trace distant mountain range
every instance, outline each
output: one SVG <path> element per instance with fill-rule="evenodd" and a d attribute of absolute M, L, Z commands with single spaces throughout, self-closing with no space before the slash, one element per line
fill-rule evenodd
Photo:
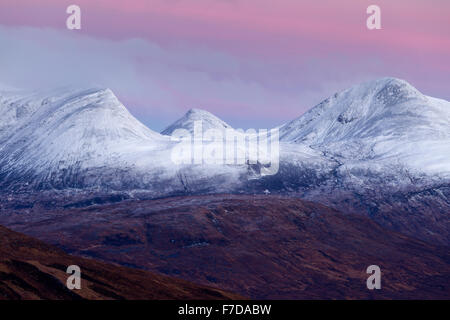
<path fill-rule="evenodd" d="M 183 129 L 193 132 L 194 122 L 200 121 L 204 130 L 233 128 L 207 111 L 192 109 L 180 119 L 159 134 L 147 128 L 130 114 L 109 89 L 61 90 L 51 92 L 27 94 L 16 91 L 4 92 L 0 94 L 0 109 L 2 116 L 0 123 L 0 174 L 2 187 L 21 187 L 25 185 L 37 189 L 89 188 L 102 187 L 114 190 L 152 189 L 152 170 L 160 175 L 162 170 L 169 178 L 176 178 L 176 171 L 182 170 L 170 161 L 170 150 L 174 144 L 168 136 L 178 129 Z M 383 178 L 384 183 L 395 188 L 412 184 L 425 184 L 450 178 L 450 102 L 423 95 L 405 81 L 392 78 L 386 78 L 356 86 L 330 97 L 300 117 L 280 127 L 282 162 L 286 164 L 319 163 L 325 168 L 317 171 L 318 175 L 335 169 L 346 182 L 365 185 L 370 181 L 364 177 L 377 175 Z M 150 178 L 131 182 L 119 172 L 127 176 L 144 173 Z M 229 165 L 228 169 L 244 174 L 247 168 Z M 176 192 L 182 186 L 174 184 L 171 189 Z"/>
<path fill-rule="evenodd" d="M 384 78 L 355 86 L 331 96 L 300 117 L 279 127 L 280 139 L 280 160 L 278 173 L 274 175 L 262 175 L 262 164 L 174 164 L 171 160 L 171 152 L 178 142 L 168 136 L 180 128 L 191 132 L 196 121 L 202 121 L 203 129 L 233 129 L 229 125 L 206 111 L 193 109 L 160 134 L 149 129 L 132 116 L 109 89 L 61 89 L 47 92 L 29 93 L 16 90 L 2 91 L 0 95 L 0 185 L 5 197 L 17 198 L 33 192 L 76 193 L 90 197 L 94 194 L 119 194 L 124 198 L 140 197 L 151 198 L 170 196 L 218 193 L 259 193 L 266 192 L 297 196 L 321 202 L 341 210 L 365 214 L 382 224 L 396 230 L 427 240 L 450 244 L 449 214 L 450 210 L 450 102 L 423 95 L 405 81 L 393 78 Z"/>

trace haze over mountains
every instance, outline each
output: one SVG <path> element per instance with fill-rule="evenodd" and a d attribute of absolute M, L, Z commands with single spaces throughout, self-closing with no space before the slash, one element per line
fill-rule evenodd
<path fill-rule="evenodd" d="M 147 198 L 166 196 L 225 192 L 234 193 L 261 193 L 266 190 L 275 193 L 289 194 L 319 201 L 338 208 L 366 214 L 383 224 L 423 239 L 450 243 L 448 216 L 450 205 L 450 102 L 426 96 L 403 80 L 392 78 L 384 78 L 355 86 L 330 97 L 300 117 L 280 127 L 280 166 L 277 175 L 262 176 L 261 164 L 175 164 L 171 159 L 171 152 L 177 143 L 168 136 L 177 129 L 192 131 L 195 121 L 202 121 L 203 130 L 232 128 L 207 111 L 193 109 L 160 134 L 149 129 L 132 116 L 109 89 L 61 89 L 50 92 L 26 93 L 15 90 L 5 90 L 0 95 L 0 109 L 2 116 L 0 123 L 0 182 L 3 192 L 15 195 L 37 191 L 121 193 L 126 197 L 135 197 L 137 192 L 144 193 Z"/>

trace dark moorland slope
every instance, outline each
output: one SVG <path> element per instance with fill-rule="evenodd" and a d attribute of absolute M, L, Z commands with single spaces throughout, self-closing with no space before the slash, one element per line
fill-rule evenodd
<path fill-rule="evenodd" d="M 369 218 L 362 215 L 343 213 L 320 204 L 289 197 L 257 195 L 210 195 L 177 197 L 154 200 L 127 200 L 116 203 L 79 206 L 71 208 L 46 208 L 37 204 L 27 208 L 9 209 L 1 214 L 0 223 L 6 223 L 12 228 L 56 245 L 71 253 L 173 276 L 255 298 L 318 299 L 450 299 L 450 247 L 430 244 L 384 228 Z M 366 268 L 370 265 L 379 265 L 382 272 L 382 290 L 368 290 L 366 286 Z"/>
<path fill-rule="evenodd" d="M 123 267 L 69 255 L 59 249 L 19 233 L 11 231 L 0 226 L 0 300 L 31 299 L 61 299 L 68 300 L 91 299 L 236 299 L 240 296 L 203 286 L 199 286 L 182 280 L 154 274 L 150 272 Z M 68 265 L 78 265 L 81 269 L 81 290 L 69 290 L 66 286 L 66 280 L 69 275 L 66 272 Z"/>

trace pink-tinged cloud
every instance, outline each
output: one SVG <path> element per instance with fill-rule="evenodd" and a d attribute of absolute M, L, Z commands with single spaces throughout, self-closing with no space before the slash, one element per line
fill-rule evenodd
<path fill-rule="evenodd" d="M 337 50 L 345 50 L 348 45 L 366 46 L 373 49 L 380 45 L 388 45 L 393 50 L 402 50 L 414 49 L 424 52 L 433 52 L 437 50 L 444 53 L 450 53 L 450 29 L 448 19 L 450 12 L 450 2 L 445 0 L 396 0 L 380 0 L 375 2 L 382 8 L 383 31 L 372 32 L 366 29 L 365 22 L 367 16 L 365 10 L 374 1 L 348 0 L 322 0 L 314 1 L 282 0 L 278 1 L 268 0 L 138 0 L 131 1 L 110 0 L 80 0 L 76 2 L 83 10 L 83 32 L 117 39 L 138 37 L 170 43 L 177 41 L 196 41 L 236 52 L 252 52 L 258 50 L 260 54 L 269 52 L 289 55 L 314 50 L 320 45 L 327 47 L 336 46 Z M 0 21 L 9 25 L 47 26 L 65 28 L 65 8 L 75 2 L 71 0 L 46 0 L 37 2 L 32 0 L 3 0 L 0 6 Z"/>
<path fill-rule="evenodd" d="M 206 108 L 232 120 L 236 117 L 250 118 L 260 114 L 262 118 L 282 120 L 299 114 L 327 95 L 356 82 L 382 76 L 394 76 L 406 79 L 425 93 L 449 99 L 450 69 L 450 1 L 444 0 L 309 0 L 136 0 L 132 1 L 110 0 L 3 0 L 0 4 L 0 25 L 11 27 L 53 28 L 70 38 L 75 34 L 99 41 L 111 40 L 111 46 L 121 54 L 121 58 L 111 53 L 112 59 L 127 66 L 128 82 L 139 81 L 138 85 L 154 87 L 152 98 L 137 90 L 121 92 L 125 99 L 137 105 L 136 111 L 143 114 L 150 109 L 149 104 L 157 104 L 166 110 L 180 111 L 190 106 Z M 82 10 L 82 31 L 69 31 L 65 29 L 66 9 L 69 4 L 78 4 Z M 375 3 L 381 7 L 382 29 L 370 31 L 366 27 L 366 7 Z M 140 39 L 158 47 L 160 51 L 147 48 L 137 53 L 125 43 L 131 39 Z M 79 41 L 81 49 L 94 66 L 99 52 L 90 54 L 89 40 Z M 120 88 L 120 83 L 114 83 L 115 87 Z"/>

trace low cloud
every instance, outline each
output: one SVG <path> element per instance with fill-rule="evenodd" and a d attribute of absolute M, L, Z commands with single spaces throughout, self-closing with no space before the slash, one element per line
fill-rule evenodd
<path fill-rule="evenodd" d="M 343 89 L 356 82 L 386 75 L 378 72 L 386 68 L 382 62 L 368 56 L 358 60 L 334 54 L 320 58 L 301 56 L 293 61 L 267 60 L 234 55 L 204 46 L 183 44 L 171 44 L 164 47 L 148 40 L 140 39 L 114 40 L 98 38 L 71 31 L 46 28 L 16 27 L 0 27 L 0 84 L 23 88 L 37 88 L 56 87 L 65 85 L 100 86 L 111 88 L 135 116 L 155 130 L 159 130 L 180 116 L 189 108 L 202 108 L 214 113 L 236 127 L 254 127 L 265 128 L 277 125 L 299 115 L 337 90 Z"/>

